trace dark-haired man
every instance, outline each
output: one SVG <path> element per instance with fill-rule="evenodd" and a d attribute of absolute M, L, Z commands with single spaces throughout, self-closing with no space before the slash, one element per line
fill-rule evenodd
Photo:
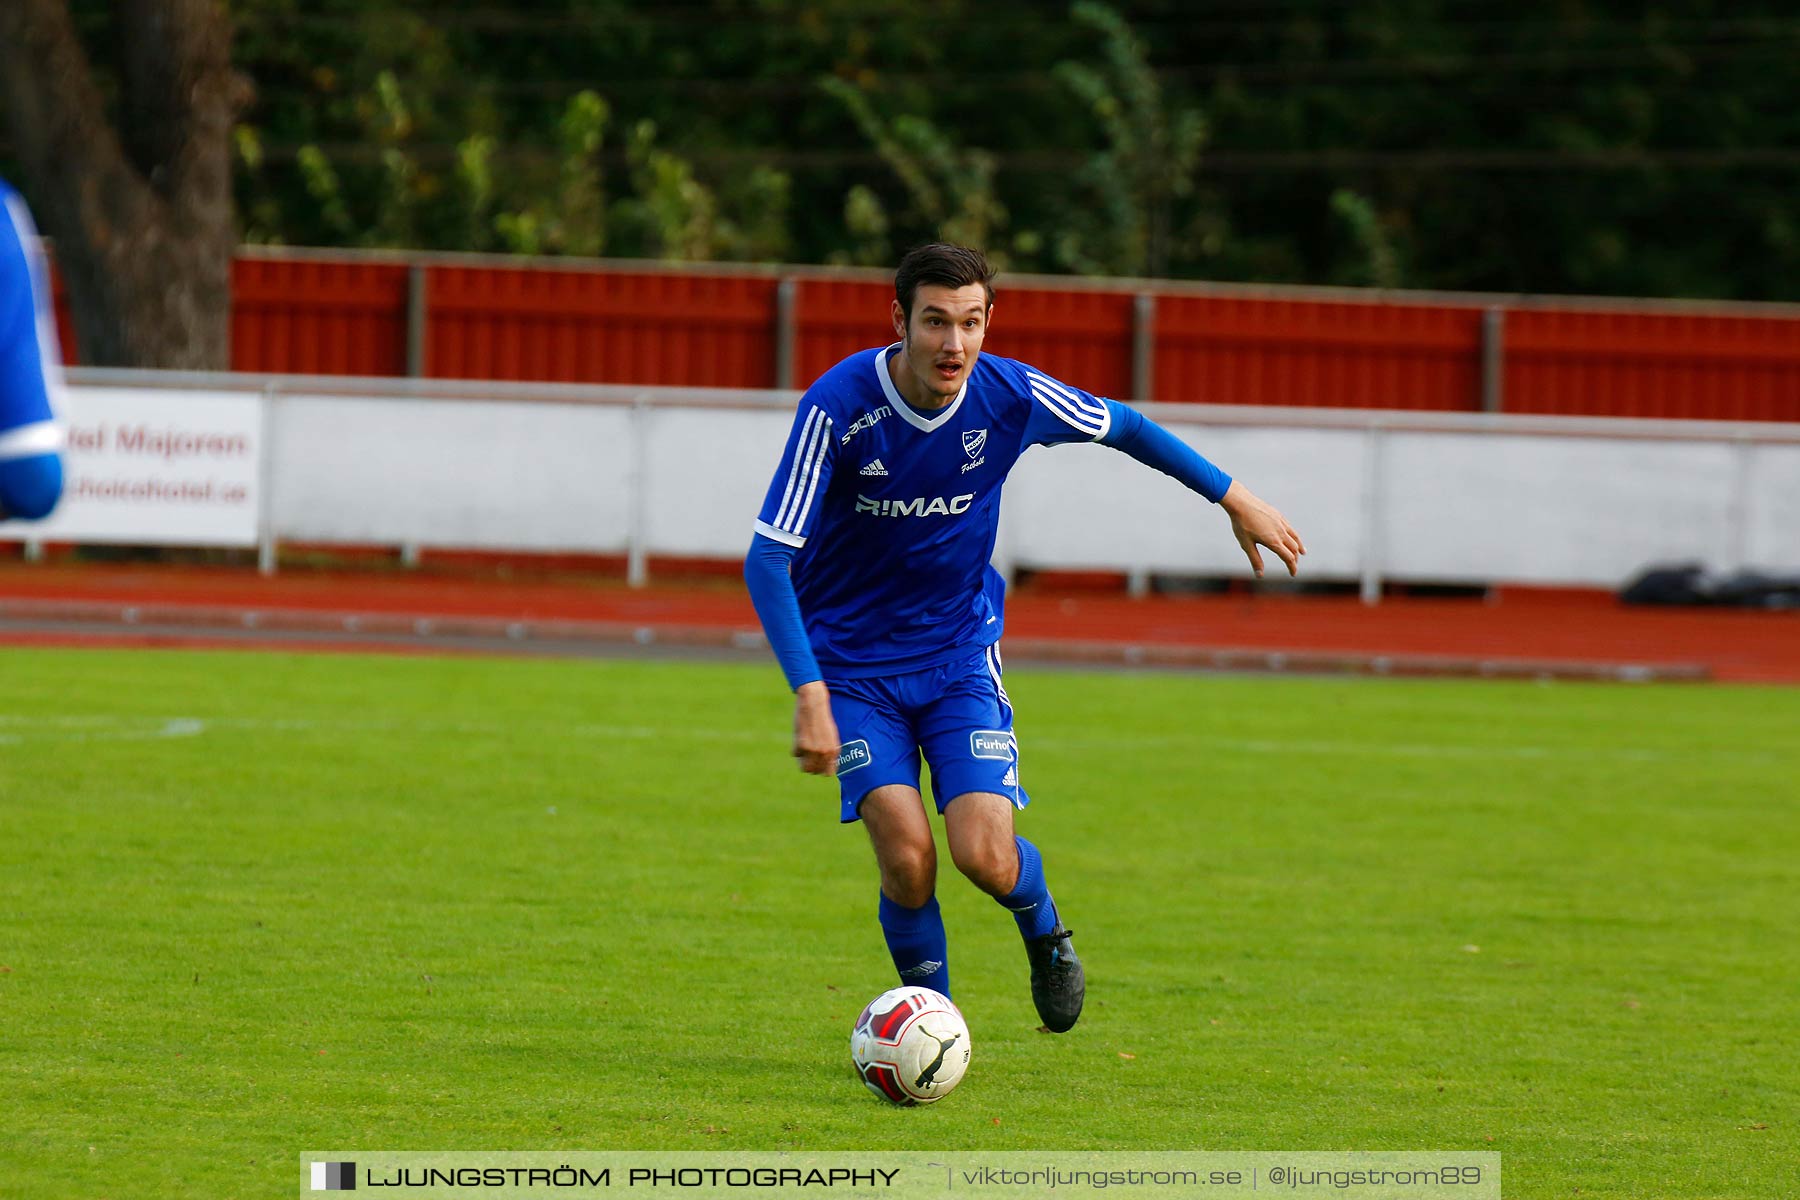
<path fill-rule="evenodd" d="M 794 753 L 807 773 L 838 776 L 841 822 L 863 821 L 880 871 L 880 922 L 900 980 L 950 994 L 945 931 L 935 897 L 936 847 L 921 801 L 919 762 L 923 753 L 953 862 L 974 884 L 1012 912 L 1027 947 L 1033 999 L 1045 1027 L 1060 1033 L 1075 1025 L 1085 996 L 1085 975 L 1048 887 L 1038 849 L 1015 833 L 1013 813 L 1028 804 L 997 645 L 1002 631 L 1003 581 L 991 566 L 1003 480 L 1025 448 L 1097 440 L 1169 474 L 1222 507 L 1258 576 L 1266 546 L 1294 573 L 1305 546 L 1283 517 L 1173 436 L 1130 409 L 1063 383 L 1028 365 L 981 352 L 993 308 L 992 269 L 978 250 L 936 243 L 913 250 L 899 264 L 891 313 L 897 343 L 852 355 L 823 374 L 804 396 L 757 523 L 745 575 L 769 640 L 796 696 Z"/>

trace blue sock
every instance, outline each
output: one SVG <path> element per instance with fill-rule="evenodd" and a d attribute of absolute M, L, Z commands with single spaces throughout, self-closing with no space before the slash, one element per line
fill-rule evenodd
<path fill-rule="evenodd" d="M 999 903 L 1011 911 L 1023 938 L 1033 938 L 1050 933 L 1058 926 L 1058 918 L 1055 906 L 1044 879 L 1040 853 L 1034 845 L 1022 837 L 1015 836 L 1019 857 L 1019 875 L 1014 889 L 1006 896 L 999 899 Z"/>
<path fill-rule="evenodd" d="M 947 938 L 938 903 L 934 896 L 921 908 L 907 908 L 893 901 L 883 893 L 880 897 L 879 918 L 887 944 L 903 985 L 923 986 L 949 996 L 950 990 L 947 962 Z"/>

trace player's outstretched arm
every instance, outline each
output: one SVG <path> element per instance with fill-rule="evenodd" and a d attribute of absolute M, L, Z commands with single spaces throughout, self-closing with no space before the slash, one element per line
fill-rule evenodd
<path fill-rule="evenodd" d="M 1164 428 L 1134 410 L 1115 401 L 1104 400 L 1109 420 L 1098 440 L 1170 476 L 1224 508 L 1230 517 L 1233 533 L 1258 577 L 1264 574 L 1264 563 L 1257 546 L 1267 547 L 1283 561 L 1292 576 L 1297 574 L 1299 556 L 1305 555 L 1304 541 L 1280 513 Z"/>
<path fill-rule="evenodd" d="M 1291 577 L 1297 574 L 1299 557 L 1306 553 L 1304 543 L 1297 532 L 1276 509 L 1253 494 L 1235 479 L 1219 502 L 1230 517 L 1233 534 L 1244 551 L 1257 577 L 1264 576 L 1264 564 L 1258 546 L 1269 548 L 1287 567 Z"/>

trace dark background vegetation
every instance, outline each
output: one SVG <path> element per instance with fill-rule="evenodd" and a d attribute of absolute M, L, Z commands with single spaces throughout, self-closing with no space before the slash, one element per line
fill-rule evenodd
<path fill-rule="evenodd" d="M 1481 290 L 1800 300 L 1800 70 L 1800 12 L 1790 3 L 1461 0 L 1120 0 L 1109 5 L 958 0 L 526 0 L 231 0 L 233 63 L 254 89 L 237 114 L 232 149 L 238 237 L 252 243 L 881 264 L 932 235 L 984 243 L 1013 270 Z M 119 2 L 66 0 L 107 104 L 127 107 Z M 0 151 L 0 170 L 17 177 L 16 134 Z"/>
<path fill-rule="evenodd" d="M 950 222 L 1004 252 L 1016 269 L 1501 290 L 1800 299 L 1800 12 L 1790 3 L 1518 3 L 1514 0 L 1245 0 L 1121 3 L 1107 9 L 1046 3 L 742 0 L 531 3 L 327 3 L 239 0 L 237 61 L 259 90 L 245 117 L 265 156 L 239 173 L 245 235 L 308 245 L 368 242 L 480 249 L 531 248 L 492 219 L 548 199 L 531 181 L 571 153 L 559 130 L 577 96 L 591 90 L 608 113 L 589 154 L 609 211 L 583 252 L 879 263 Z M 333 224 L 303 183 L 299 154 L 316 145 L 338 173 L 350 222 Z M 457 171 L 473 139 L 491 139 L 492 197 L 481 212 Z M 384 71 L 394 80 L 392 108 L 381 100 Z"/>

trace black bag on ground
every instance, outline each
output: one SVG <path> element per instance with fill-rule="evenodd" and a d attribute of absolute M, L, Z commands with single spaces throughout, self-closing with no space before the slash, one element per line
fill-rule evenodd
<path fill-rule="evenodd" d="M 1696 563 L 1670 566 L 1653 566 L 1645 570 L 1622 589 L 1619 595 L 1623 603 L 1651 605 L 1694 605 L 1712 603 L 1705 586 L 1706 582 L 1704 568 Z"/>
<path fill-rule="evenodd" d="M 1698 564 L 1649 567 L 1619 592 L 1620 600 L 1629 604 L 1658 605 L 1703 605 L 1781 609 L 1800 609 L 1800 575 L 1777 575 L 1742 569 L 1727 575 L 1710 575 Z"/>

